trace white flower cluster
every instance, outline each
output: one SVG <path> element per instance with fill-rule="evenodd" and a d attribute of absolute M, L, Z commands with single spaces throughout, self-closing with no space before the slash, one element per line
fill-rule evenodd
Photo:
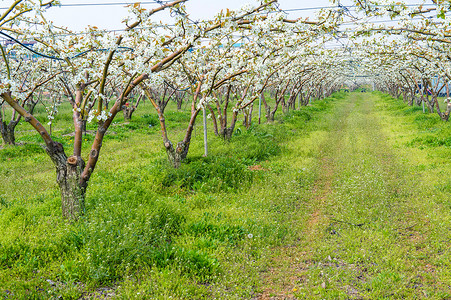
<path fill-rule="evenodd" d="M 199 110 L 203 109 L 210 103 L 214 101 L 215 100 L 211 97 L 203 97 L 198 103 L 196 108 Z"/>
<path fill-rule="evenodd" d="M 97 119 L 97 121 L 102 122 L 106 121 L 111 115 L 111 113 L 104 110 L 103 110 L 99 113 L 97 109 L 94 109 L 89 112 L 87 120 L 88 123 L 91 123 L 93 119 Z"/>
<path fill-rule="evenodd" d="M 255 8 L 255 6 L 249 3 L 244 4 L 241 8 L 241 11 L 245 13 L 248 13 L 252 12 Z"/>

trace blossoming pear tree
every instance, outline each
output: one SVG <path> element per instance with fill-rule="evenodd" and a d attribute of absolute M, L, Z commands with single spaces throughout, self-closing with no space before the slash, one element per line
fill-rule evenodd
<path fill-rule="evenodd" d="M 29 123 L 40 135 L 45 143 L 45 149 L 56 167 L 57 179 L 61 192 L 63 217 L 76 220 L 84 211 L 84 201 L 89 180 L 94 170 L 99 158 L 104 136 L 116 115 L 120 112 L 130 96 L 137 89 L 141 89 L 145 92 L 148 86 L 159 83 L 157 73 L 171 67 L 175 62 L 188 53 L 189 49 L 200 43 L 201 39 L 211 37 L 215 30 L 224 29 L 229 31 L 240 19 L 252 20 L 255 14 L 267 10 L 273 10 L 275 1 L 265 1 L 256 7 L 237 12 L 223 12 L 214 20 L 189 24 L 186 20 L 186 12 L 181 4 L 186 0 L 178 0 L 164 4 L 152 10 L 146 10 L 136 3 L 130 6 L 131 17 L 125 20 L 126 28 L 122 34 L 110 34 L 92 27 L 80 34 L 75 34 L 64 28 L 57 27 L 45 20 L 41 7 L 47 3 L 31 6 L 35 2 L 17 0 L 2 17 L 3 23 L 12 22 L 10 31 L 15 40 L 30 39 L 40 42 L 32 49 L 41 56 L 37 60 L 50 59 L 58 63 L 59 68 L 48 78 L 59 82 L 65 91 L 73 108 L 74 142 L 72 155 L 67 155 L 62 144 L 54 140 L 45 127 L 25 109 L 19 99 L 26 99 L 26 91 L 44 85 L 42 81 L 30 83 L 30 87 L 22 90 L 16 76 L 1 79 L 1 98 Z M 86 161 L 82 157 L 82 135 L 85 124 L 93 121 L 97 123 L 97 131 Z M 173 9 L 177 19 L 174 28 L 165 31 L 160 25 L 151 21 L 151 16 L 166 9 Z M 194 96 L 192 120 L 190 126 L 194 125 L 195 118 L 202 105 L 196 102 L 201 92 L 202 83 L 209 83 L 210 79 L 201 77 L 197 82 Z M 24 22 L 35 22 L 36 17 L 29 12 L 33 11 L 42 19 L 40 28 L 31 32 L 22 29 Z M 202 94 L 202 101 L 205 102 L 206 94 Z M 184 148 L 180 153 L 186 152 L 188 148 Z"/>
<path fill-rule="evenodd" d="M 157 72 L 174 61 L 186 50 L 182 49 L 175 53 L 164 51 L 163 42 L 155 37 L 154 49 L 136 48 L 132 49 L 128 46 L 136 33 L 131 33 L 139 25 L 152 27 L 151 16 L 165 9 L 179 5 L 184 0 L 176 0 L 149 11 L 142 9 L 138 4 L 130 7 L 136 21 L 128 25 L 124 33 L 116 36 L 91 28 L 84 34 L 68 34 L 68 30 L 55 27 L 44 19 L 42 29 L 30 33 L 21 31 L 21 24 L 32 21 L 23 17 L 29 10 L 25 9 L 21 15 L 22 19 L 17 18 L 11 30 L 17 40 L 24 36 L 40 42 L 33 50 L 42 54 L 40 60 L 48 58 L 58 61 L 60 68 L 52 77 L 61 81 L 66 90 L 73 108 L 73 121 L 75 131 L 73 153 L 68 156 L 62 144 L 53 139 L 46 128 L 20 104 L 19 99 L 27 99 L 24 90 L 20 89 L 21 82 L 2 78 L 1 98 L 28 122 L 40 135 L 45 143 L 45 150 L 56 166 L 57 180 L 61 191 L 63 217 L 76 220 L 84 211 L 84 200 L 88 183 L 97 163 L 105 133 L 135 87 L 151 76 L 149 74 Z M 94 120 L 97 124 L 97 131 L 86 162 L 82 157 L 82 133 L 85 122 Z M 113 86 L 122 90 L 110 109 L 105 109 L 107 90 Z M 30 89 L 43 84 L 39 81 L 30 83 Z M 19 8 L 13 4 L 8 12 L 12 14 Z"/>

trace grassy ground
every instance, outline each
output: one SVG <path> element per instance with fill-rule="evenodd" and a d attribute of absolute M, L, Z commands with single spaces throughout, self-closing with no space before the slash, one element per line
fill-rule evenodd
<path fill-rule="evenodd" d="M 0 229 L 0 295 L 6 299 L 91 298 L 98 296 L 122 299 L 212 299 L 285 299 L 363 299 L 412 298 L 445 299 L 450 297 L 449 246 L 451 184 L 448 158 L 451 144 L 449 125 L 440 121 L 436 115 L 423 115 L 419 109 L 406 107 L 402 102 L 380 94 L 352 93 L 346 96 L 341 94 L 280 118 L 277 123 L 239 130 L 228 144 L 210 135 L 210 157 L 202 158 L 203 148 L 200 128 L 195 136 L 187 163 L 179 170 L 173 170 L 167 165 L 155 117 L 145 105 L 137 113 L 130 124 L 116 124 L 104 144 L 100 160 L 88 188 L 86 217 L 74 224 L 62 221 L 53 165 L 36 144 L 39 140 L 23 126 L 17 140 L 28 144 L 17 148 L 7 147 L 0 151 Z M 181 124 L 186 123 L 186 113 L 170 111 L 167 118 L 172 133 L 181 136 Z M 63 113 L 55 125 L 55 136 L 69 145 L 71 136 L 65 136 L 64 122 L 71 122 Z"/>
<path fill-rule="evenodd" d="M 206 298 L 240 299 L 254 297 L 263 291 L 261 274 L 271 263 L 272 249 L 297 240 L 302 230 L 294 226 L 309 217 L 304 208 L 309 196 L 308 183 L 314 180 L 313 157 L 318 145 L 318 137 L 325 134 L 326 116 L 340 95 L 282 117 L 276 123 L 238 130 L 230 143 L 213 136 L 209 136 L 210 156 L 204 159 L 201 129 L 196 129 L 188 161 L 178 170 L 173 170 L 167 163 L 155 117 L 147 103 L 138 111 L 130 124 L 118 123 L 110 129 L 113 133 L 106 137 L 97 168 L 89 184 L 86 202 L 86 216 L 72 225 L 61 218 L 59 193 L 55 183 L 54 167 L 39 145 L 39 137 L 24 124 L 18 127 L 17 141 L 25 144 L 18 147 L 4 147 L 0 152 L 0 227 L 2 231 L 0 238 L 0 296 L 9 299 L 44 299 L 61 297 L 65 299 L 92 298 L 97 295 L 122 299 Z M 62 107 L 53 127 L 53 135 L 66 146 L 69 153 L 72 138 L 66 128 L 70 121 L 70 108 Z M 173 141 L 182 136 L 182 125 L 186 126 L 188 115 L 170 108 L 166 116 Z M 44 113 L 38 111 L 37 116 L 44 122 Z M 86 142 L 92 141 L 92 136 L 86 135 Z"/>
<path fill-rule="evenodd" d="M 450 147 L 444 142 L 450 134 L 449 124 L 442 123 L 436 115 L 423 115 L 418 108 L 407 107 L 397 100 L 378 94 L 354 93 L 345 101 L 341 101 L 336 105 L 328 134 L 321 146 L 316 160 L 320 171 L 312 189 L 310 204 L 315 207 L 304 228 L 304 236 L 295 247 L 278 249 L 279 257 L 273 259 L 278 263 L 277 271 L 266 280 L 270 288 L 261 298 L 267 299 L 272 296 L 314 299 L 445 299 L 451 298 L 450 249 L 449 231 L 451 226 L 450 203 Z"/>

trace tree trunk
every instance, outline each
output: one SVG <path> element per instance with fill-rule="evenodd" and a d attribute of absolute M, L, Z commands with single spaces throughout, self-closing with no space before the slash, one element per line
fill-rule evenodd
<path fill-rule="evenodd" d="M 183 142 L 179 142 L 176 147 L 177 148 L 174 148 L 172 143 L 168 140 L 167 140 L 164 145 L 165 146 L 168 157 L 169 163 L 175 168 L 179 168 L 181 165 L 181 163 L 186 157 L 187 152 L 185 143 Z"/>
<path fill-rule="evenodd" d="M 84 204 L 86 192 L 86 185 L 84 186 L 80 185 L 80 176 L 84 168 L 85 163 L 81 158 L 77 158 L 73 156 L 67 160 L 65 177 L 62 178 L 59 182 L 61 192 L 62 200 L 62 211 L 63 217 L 72 220 L 77 220 L 80 216 L 84 214 L 85 210 Z"/>
<path fill-rule="evenodd" d="M 433 101 L 429 101 L 427 97 L 426 100 L 426 102 L 425 100 L 429 113 L 433 113 L 434 111 L 434 103 Z"/>
<path fill-rule="evenodd" d="M 417 106 L 421 106 L 422 102 L 422 97 L 414 96 L 414 101 Z"/>
<path fill-rule="evenodd" d="M 274 122 L 275 118 L 275 114 L 277 111 L 280 103 L 283 98 L 280 97 L 284 97 L 284 90 L 281 94 L 281 95 L 278 99 L 277 94 L 275 100 L 275 105 L 272 111 L 271 112 L 269 105 L 267 108 L 266 114 L 267 122 Z"/>
<path fill-rule="evenodd" d="M 229 140 L 231 139 L 233 132 L 234 128 L 225 128 L 223 131 L 223 136 L 224 140 L 230 141 Z"/>
<path fill-rule="evenodd" d="M 231 138 L 233 134 L 236 123 L 238 119 L 238 111 L 234 111 L 232 115 L 232 118 L 230 127 L 222 129 L 222 135 L 224 139 L 224 140 L 229 141 Z"/>
<path fill-rule="evenodd" d="M 413 105 L 415 101 L 415 90 L 412 88 L 410 88 L 409 91 L 408 95 L 409 95 L 408 105 L 410 106 L 414 106 Z"/>
<path fill-rule="evenodd" d="M 29 101 L 28 101 L 26 105 L 27 107 L 28 112 L 31 114 L 33 114 L 35 108 L 38 102 L 37 100 L 36 102 L 31 100 Z"/>
<path fill-rule="evenodd" d="M 55 141 L 52 149 L 46 147 L 46 151 L 56 166 L 57 182 L 60 188 L 62 203 L 62 216 L 67 219 L 75 221 L 84 214 L 85 209 L 84 205 L 87 185 L 87 183 L 81 183 L 81 175 L 85 166 L 85 162 L 81 157 L 73 156 L 67 157 L 61 144 L 56 142 Z"/>
<path fill-rule="evenodd" d="M 282 106 L 282 111 L 284 114 L 288 114 L 289 112 L 289 106 L 285 103 L 283 101 Z"/>
<path fill-rule="evenodd" d="M 177 144 L 176 148 L 174 148 L 172 143 L 167 137 L 164 121 L 163 115 L 160 115 L 160 122 L 162 126 L 164 143 L 170 164 L 175 168 L 179 168 L 182 161 L 186 158 L 188 153 L 196 119 L 198 114 L 200 110 L 197 109 L 192 111 L 190 121 L 186 130 L 185 136 L 183 140 Z"/>
<path fill-rule="evenodd" d="M 10 145 L 15 145 L 15 129 L 16 125 L 20 122 L 12 120 L 7 124 L 0 118 L 0 132 L 2 137 L 5 144 Z"/>
<path fill-rule="evenodd" d="M 208 103 L 207 108 L 210 110 L 212 122 L 213 122 L 214 130 L 215 135 L 218 136 L 219 132 L 218 131 L 218 127 L 217 120 L 215 114 L 215 112 L 211 106 L 211 104 L 210 106 Z"/>
<path fill-rule="evenodd" d="M 129 106 L 124 106 L 123 109 L 124 121 L 130 121 L 135 110 L 135 107 L 134 106 L 128 107 Z"/>
<path fill-rule="evenodd" d="M 447 106 L 447 108 L 445 112 L 443 113 L 442 114 L 442 120 L 448 121 L 451 113 L 451 103 L 448 103 Z"/>
<path fill-rule="evenodd" d="M 402 88 L 402 99 L 404 103 L 407 103 L 407 93 L 404 88 L 403 90 Z"/>
<path fill-rule="evenodd" d="M 266 111 L 266 114 L 267 122 L 274 122 L 275 118 L 275 116 L 276 110 L 271 111 L 270 109 Z"/>
<path fill-rule="evenodd" d="M 132 117 L 132 115 L 137 108 L 140 103 L 141 99 L 145 98 L 141 94 L 134 105 L 131 102 L 128 106 L 127 104 L 122 107 L 123 112 L 124 116 L 124 121 L 130 121 Z"/>
<path fill-rule="evenodd" d="M 437 97 L 434 97 L 435 103 L 437 108 L 437 112 L 440 117 L 443 121 L 448 121 L 450 116 L 451 110 L 451 103 L 447 103 L 447 108 L 445 112 L 441 112 Z"/>
<path fill-rule="evenodd" d="M 253 108 L 254 107 L 253 102 L 252 104 L 249 108 L 248 116 L 247 121 L 246 128 L 249 129 L 252 124 L 252 120 Z"/>
<path fill-rule="evenodd" d="M 298 96 L 298 108 L 300 111 L 301 107 L 301 106 L 305 105 L 303 104 L 304 102 L 303 92 L 301 91 Z"/>
<path fill-rule="evenodd" d="M 182 110 L 182 107 L 186 92 L 177 92 L 176 95 L 176 99 L 177 109 L 178 111 Z"/>

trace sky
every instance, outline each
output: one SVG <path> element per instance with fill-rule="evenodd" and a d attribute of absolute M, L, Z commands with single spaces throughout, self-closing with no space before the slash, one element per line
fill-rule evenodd
<path fill-rule="evenodd" d="M 74 31 L 81 31 L 87 28 L 88 25 L 95 26 L 104 30 L 123 30 L 126 26 L 121 22 L 125 17 L 129 15 L 127 5 L 137 2 L 141 2 L 142 6 L 147 9 L 151 9 L 160 6 L 155 0 L 61 0 L 62 6 L 58 7 L 51 7 L 46 10 L 46 18 L 53 21 L 55 25 L 65 27 Z M 234 10 L 240 8 L 244 5 L 249 3 L 257 6 L 261 1 L 251 0 L 188 0 L 186 3 L 188 13 L 191 20 L 211 19 L 217 13 L 226 8 Z M 289 19 L 295 19 L 301 17 L 307 17 L 311 20 L 316 20 L 315 14 L 320 8 L 332 6 L 331 1 L 327 0 L 278 0 L 279 6 L 282 10 L 287 11 Z M 162 20 L 166 23 L 172 23 L 172 19 L 169 15 L 169 9 L 167 11 L 155 14 L 153 20 L 157 21 Z M 0 0 L 0 14 L 14 1 L 12 0 Z M 331 41 L 325 46 L 334 48 L 343 46 L 343 42 Z M 352 0 L 340 0 L 340 4 L 351 7 L 353 4 Z M 409 3 L 420 3 L 427 0 L 403 0 Z M 355 26 L 352 23 L 347 25 L 343 25 L 342 29 Z M 385 22 L 389 20 L 381 20 Z"/>
<path fill-rule="evenodd" d="M 128 15 L 127 9 L 124 3 L 133 3 L 139 1 L 119 0 L 61 0 L 62 4 L 70 6 L 56 7 L 49 8 L 46 15 L 49 19 L 54 21 L 55 25 L 63 25 L 73 30 L 79 31 L 87 27 L 87 25 L 92 25 L 102 29 L 115 30 L 119 30 L 124 28 L 124 24 L 120 21 Z M 258 1 L 244 0 L 188 0 L 186 6 L 192 20 L 207 19 L 211 18 L 222 9 L 240 9 L 244 4 L 249 3 L 256 5 Z M 313 20 L 316 9 L 311 9 L 317 7 L 330 6 L 329 0 L 279 0 L 280 8 L 286 10 L 296 10 L 294 11 L 289 11 L 289 18 L 308 17 Z M 141 4 L 146 8 L 151 8 L 159 6 L 155 4 Z M 169 16 L 159 13 L 159 18 L 169 19 Z M 142 3 L 148 2 L 152 2 L 152 0 L 141 0 Z M 3 5 L 13 0 L 2 1 Z M 121 5 L 110 5 L 113 3 L 121 3 Z M 79 6 L 71 6 L 72 4 L 83 5 Z"/>

